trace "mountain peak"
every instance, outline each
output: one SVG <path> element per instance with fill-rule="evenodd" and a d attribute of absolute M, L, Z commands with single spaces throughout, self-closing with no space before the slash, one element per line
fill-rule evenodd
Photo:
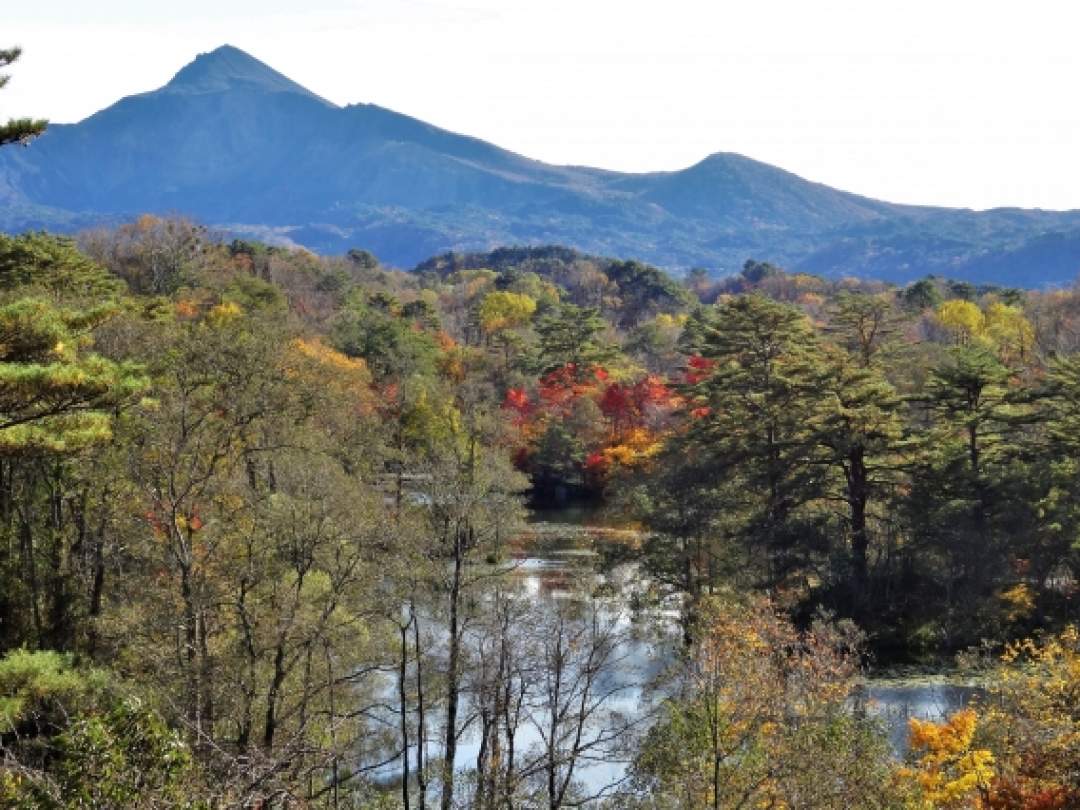
<path fill-rule="evenodd" d="M 710 154 L 695 164 L 689 167 L 687 171 L 703 169 L 738 171 L 739 170 L 745 171 L 764 170 L 783 171 L 775 167 L 735 152 L 720 151 Z"/>
<path fill-rule="evenodd" d="M 633 257 L 670 268 L 699 266 L 735 272 L 751 257 L 827 276 L 870 275 L 903 282 L 929 273 L 1020 286 L 1071 282 L 1080 266 L 1080 213 L 974 212 L 895 205 L 841 192 L 733 152 L 717 152 L 684 169 L 636 174 L 542 163 L 373 105 L 333 106 L 237 47 L 225 45 L 195 58 L 163 88 L 130 96 L 76 124 L 53 127 L 28 150 L 0 150 L 0 230 L 91 227 L 148 212 L 179 213 L 243 238 L 284 241 L 331 253 L 362 245 L 393 265 L 406 266 L 447 250 L 489 249 L 494 245 L 563 243 L 591 254 Z"/>
<path fill-rule="evenodd" d="M 328 102 L 239 48 L 226 44 L 206 53 L 202 53 L 177 73 L 162 90 L 177 93 L 214 93 L 241 87 L 267 92 L 301 94 L 331 106 Z"/>

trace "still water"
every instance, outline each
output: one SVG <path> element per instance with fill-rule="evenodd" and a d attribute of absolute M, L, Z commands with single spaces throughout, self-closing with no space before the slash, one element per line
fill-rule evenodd
<path fill-rule="evenodd" d="M 561 600 L 579 599 L 583 588 L 598 595 L 601 614 L 618 628 L 621 638 L 616 667 L 604 675 L 600 688 L 610 695 L 604 713 L 639 720 L 636 732 L 644 731 L 661 695 L 654 686 L 673 659 L 680 640 L 677 601 L 657 606 L 644 595 L 650 585 L 633 563 L 622 563 L 599 573 L 601 559 L 641 540 L 633 531 L 601 525 L 585 510 L 537 514 L 514 546 L 508 568 L 521 594 L 539 610 L 553 613 Z M 966 705 L 979 692 L 976 688 L 926 679 L 916 682 L 870 680 L 859 687 L 852 699 L 853 709 L 880 720 L 898 757 L 907 749 L 908 718 L 939 720 Z M 583 762 L 575 773 L 588 795 L 603 795 L 626 780 L 629 751 L 615 751 Z M 479 735 L 468 729 L 458 742 L 456 765 L 462 772 L 475 766 L 480 744 Z M 522 752 L 543 742 L 539 728 L 524 724 L 515 739 Z M 393 780 L 399 769 L 395 762 L 380 770 L 382 777 Z M 627 734 L 628 749 L 634 733 Z M 646 613 L 641 605 L 652 604 Z"/>
<path fill-rule="evenodd" d="M 600 525 L 586 508 L 539 514 L 530 527 L 519 555 L 520 563 L 517 574 L 539 598 L 554 598 L 563 593 L 566 583 L 594 571 L 604 549 L 622 543 L 637 542 L 634 533 Z M 967 705 L 982 693 L 978 687 L 929 677 L 916 680 L 872 679 L 858 687 L 853 697 L 853 708 L 881 720 L 898 757 L 907 750 L 908 722 L 910 718 L 939 721 Z M 672 639 L 659 636 L 642 642 L 634 657 L 635 677 L 658 674 L 670 661 Z M 644 586 L 630 566 L 622 566 L 612 572 L 609 593 L 620 603 L 619 609 L 632 616 L 635 596 Z M 674 634 L 677 605 L 670 605 L 659 617 Z M 646 711 L 651 707 L 641 706 L 639 710 Z"/>

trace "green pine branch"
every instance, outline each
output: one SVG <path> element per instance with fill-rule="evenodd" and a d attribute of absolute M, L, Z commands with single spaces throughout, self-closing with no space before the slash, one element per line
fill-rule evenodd
<path fill-rule="evenodd" d="M 0 147 L 10 144 L 17 143 L 25 145 L 45 131 L 48 121 L 41 119 L 20 118 L 22 119 L 11 119 L 5 124 L 0 126 Z M 0 49 L 0 68 L 7 67 L 16 61 L 21 55 L 21 48 L 14 47 L 7 49 Z M 0 74 L 0 90 L 9 82 L 11 76 Z"/>

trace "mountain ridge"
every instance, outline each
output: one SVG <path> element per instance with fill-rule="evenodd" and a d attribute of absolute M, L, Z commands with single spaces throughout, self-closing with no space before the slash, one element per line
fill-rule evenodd
<path fill-rule="evenodd" d="M 75 124 L 55 126 L 27 149 L 0 149 L 0 227 L 9 230 L 43 227 L 67 231 L 150 212 L 184 214 L 216 227 L 328 253 L 361 246 L 400 266 L 410 266 L 436 253 L 490 249 L 499 245 L 560 243 L 591 253 L 640 259 L 673 270 L 702 265 L 718 275 L 735 272 L 750 256 L 829 275 L 863 275 L 901 282 L 930 272 L 974 279 L 991 272 L 1013 284 L 1027 286 L 1070 283 L 1080 268 L 1080 213 L 1003 208 L 986 211 L 895 204 L 841 191 L 736 153 L 716 152 L 682 170 L 628 174 L 589 167 L 548 164 L 374 104 L 335 105 L 236 47 L 225 45 L 198 56 L 160 88 L 127 97 Z"/>

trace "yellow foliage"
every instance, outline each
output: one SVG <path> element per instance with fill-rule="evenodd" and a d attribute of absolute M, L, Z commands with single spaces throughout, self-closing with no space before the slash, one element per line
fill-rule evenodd
<path fill-rule="evenodd" d="M 960 299 L 943 302 L 938 308 L 936 313 L 938 321 L 952 333 L 957 343 L 966 344 L 982 336 L 986 329 L 986 318 L 978 306 L 972 302 Z"/>
<path fill-rule="evenodd" d="M 987 336 L 997 345 L 1003 361 L 1008 362 L 1014 359 L 1023 359 L 1029 351 L 1034 341 L 1034 329 L 1020 308 L 995 301 L 987 306 L 985 314 Z"/>
<path fill-rule="evenodd" d="M 794 284 L 797 289 L 804 290 L 821 290 L 824 286 L 823 281 L 820 277 L 804 273 L 797 273 L 790 276 L 790 281 Z"/>
<path fill-rule="evenodd" d="M 1021 583 L 1002 592 L 998 597 L 1007 605 L 1006 616 L 1011 621 L 1016 621 L 1030 616 L 1034 611 L 1036 606 L 1033 592 L 1028 585 Z"/>
<path fill-rule="evenodd" d="M 656 436 L 645 429 L 638 427 L 629 431 L 620 443 L 604 450 L 602 455 L 606 462 L 626 467 L 637 465 L 658 454 L 663 446 L 662 438 Z"/>
<path fill-rule="evenodd" d="M 956 342 L 965 345 L 978 340 L 996 348 L 1003 362 L 1010 362 L 1017 359 L 1022 359 L 1029 353 L 1034 340 L 1034 330 L 1021 308 L 992 300 L 983 311 L 973 302 L 958 299 L 944 302 L 938 308 L 936 313 L 939 323 L 951 332 Z"/>
<path fill-rule="evenodd" d="M 990 736 L 1000 741 L 1000 748 L 1008 754 L 1010 770 L 1023 773 L 1047 787 L 1057 784 L 1080 763 L 1080 717 L 1076 714 L 1080 701 L 1080 629 L 1071 625 L 1057 635 L 1037 640 L 1028 638 L 1008 645 L 1003 656 L 1004 664 L 989 688 L 991 695 L 986 721 Z"/>
<path fill-rule="evenodd" d="M 974 709 L 968 708 L 954 714 L 944 722 L 938 723 L 911 718 L 909 722 L 911 751 L 917 758 L 913 767 L 903 768 L 898 771 L 898 778 L 913 789 L 909 802 L 910 807 L 920 810 L 935 810 L 939 808 L 979 808 L 983 806 L 982 799 L 995 776 L 993 754 L 988 750 L 971 748 L 979 717 Z"/>
<path fill-rule="evenodd" d="M 228 323 L 242 316 L 243 312 L 240 306 L 233 302 L 224 302 L 213 307 L 210 311 L 207 317 L 207 321 L 214 326 L 220 326 Z"/>
<path fill-rule="evenodd" d="M 656 325 L 664 329 L 676 328 L 680 328 L 684 326 L 688 319 L 687 313 L 681 313 L 674 315 L 666 313 L 660 313 L 655 318 Z"/>
<path fill-rule="evenodd" d="M 515 328 L 528 323 L 537 307 L 536 301 L 528 295 L 505 291 L 496 291 L 485 296 L 478 311 L 481 326 L 488 334 L 511 328 Z"/>
<path fill-rule="evenodd" d="M 307 397 L 340 398 L 349 410 L 368 411 L 372 406 L 374 397 L 370 387 L 372 380 L 366 362 L 359 358 L 351 358 L 326 345 L 316 338 L 292 340 L 285 355 L 283 372 L 285 376 L 299 383 L 299 388 Z"/>
<path fill-rule="evenodd" d="M 359 358 L 351 358 L 315 339 L 297 339 L 292 343 L 293 348 L 301 355 L 331 370 L 348 373 L 367 375 L 367 366 L 364 360 Z"/>

